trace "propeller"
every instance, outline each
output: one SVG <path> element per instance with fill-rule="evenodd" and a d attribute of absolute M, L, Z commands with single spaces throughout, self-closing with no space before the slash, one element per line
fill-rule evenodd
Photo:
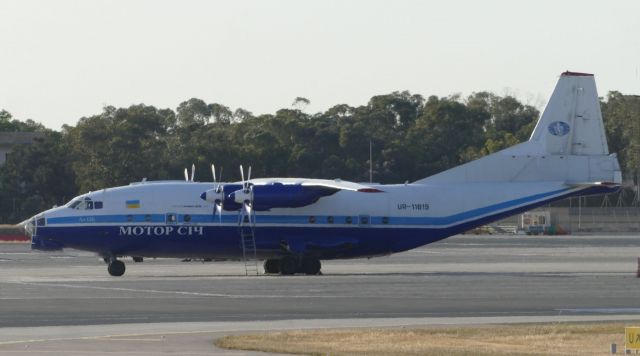
<path fill-rule="evenodd" d="M 211 164 L 212 175 L 213 177 L 213 182 L 215 185 L 215 192 L 221 196 L 215 200 L 213 213 L 214 219 L 217 214 L 221 223 L 222 215 L 222 209 L 223 193 L 224 187 L 217 181 L 216 174 L 215 165 Z M 220 182 L 222 178 L 222 166 L 220 172 Z"/>
<path fill-rule="evenodd" d="M 240 171 L 242 182 L 243 189 L 242 192 L 243 193 L 242 200 L 243 209 L 246 215 L 250 217 L 252 209 L 253 195 L 252 189 L 252 185 L 250 185 L 251 173 L 251 166 L 248 167 L 247 180 L 245 180 L 243 167 L 244 166 L 240 165 Z"/>
<path fill-rule="evenodd" d="M 184 169 L 184 173 L 185 181 L 189 182 L 193 182 L 194 181 L 195 173 L 195 164 L 192 164 L 191 177 L 189 177 L 188 167 Z"/>

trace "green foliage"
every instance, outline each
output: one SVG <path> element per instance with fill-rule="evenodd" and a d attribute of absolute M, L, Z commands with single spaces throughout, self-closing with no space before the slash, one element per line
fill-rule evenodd
<path fill-rule="evenodd" d="M 46 131 L 44 138 L 34 145 L 16 147 L 0 170 L 0 222 L 18 222 L 36 212 L 67 201 L 77 194 L 106 187 L 125 184 L 143 179 L 182 179 L 183 168 L 196 164 L 196 180 L 211 181 L 210 163 L 215 163 L 225 182 L 239 179 L 238 164 L 252 165 L 254 177 L 295 176 L 362 181 L 369 180 L 369 144 L 373 145 L 373 180 L 382 183 L 397 183 L 419 179 L 526 140 L 532 131 L 539 113 L 537 109 L 509 96 L 502 97 L 486 92 L 475 93 L 463 100 L 458 96 L 425 98 L 405 91 L 372 97 L 366 105 L 354 107 L 344 104 L 336 105 L 321 113 L 309 114 L 302 110 L 310 101 L 300 96 L 294 100 L 292 109 L 284 108 L 273 114 L 256 116 L 241 107 L 235 110 L 218 103 L 211 103 L 195 98 L 180 103 L 176 111 L 140 104 L 125 108 L 105 107 L 102 113 L 80 119 L 75 126 L 65 126 L 61 132 Z M 640 98 L 611 92 L 602 106 L 611 152 L 619 152 L 625 174 L 637 176 L 640 170 Z M 29 120 L 23 122 L 16 120 L 6 111 L 0 111 L 0 131 L 24 131 L 45 130 L 42 126 Z"/>
<path fill-rule="evenodd" d="M 30 119 L 23 122 L 18 120 L 13 119 L 11 114 L 5 110 L 0 110 L 0 132 L 24 132 L 43 131 L 45 130 L 44 126 Z"/>
<path fill-rule="evenodd" d="M 630 95 L 623 95 L 618 92 L 614 91 L 607 94 L 607 100 L 601 103 L 601 107 L 610 151 L 618 154 L 620 163 L 627 178 L 633 180 L 637 184 L 640 177 L 640 96 Z"/>
<path fill-rule="evenodd" d="M 77 194 L 76 178 L 72 166 L 71 150 L 64 134 L 52 131 L 46 131 L 43 139 L 38 139 L 36 144 L 15 146 L 4 165 L 0 167 L 0 223 L 18 222 L 35 213 L 64 203 Z"/>

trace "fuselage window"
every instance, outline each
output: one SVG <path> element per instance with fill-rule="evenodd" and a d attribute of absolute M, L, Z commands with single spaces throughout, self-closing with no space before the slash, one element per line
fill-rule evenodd
<path fill-rule="evenodd" d="M 347 224 L 351 224 L 352 222 L 352 217 L 348 216 L 347 216 L 345 220 Z"/>
<path fill-rule="evenodd" d="M 85 209 L 88 210 L 92 210 L 94 206 L 93 207 L 93 202 L 91 201 L 85 201 Z"/>
<path fill-rule="evenodd" d="M 360 224 L 367 224 L 369 223 L 369 219 L 368 216 L 361 216 L 360 219 Z"/>
<path fill-rule="evenodd" d="M 183 219 L 185 223 L 186 222 L 190 222 L 191 220 L 191 216 L 189 215 L 184 215 Z"/>
<path fill-rule="evenodd" d="M 327 219 L 327 223 L 332 224 L 334 221 L 334 217 L 332 216 L 328 216 Z"/>
<path fill-rule="evenodd" d="M 387 217 L 383 217 L 382 219 L 382 223 L 384 224 L 388 224 L 389 222 L 389 218 Z"/>
<path fill-rule="evenodd" d="M 131 215 L 127 215 L 126 217 L 128 222 L 134 221 L 133 220 L 133 216 Z"/>
<path fill-rule="evenodd" d="M 176 214 L 172 213 L 168 213 L 167 215 L 166 213 L 166 223 L 171 224 L 175 224 L 176 222 Z"/>
<path fill-rule="evenodd" d="M 313 222 L 314 224 L 316 220 L 315 216 L 309 216 L 309 223 L 313 224 Z"/>
<path fill-rule="evenodd" d="M 151 216 L 150 214 L 146 214 L 145 217 L 145 221 L 147 221 L 147 222 L 151 221 Z"/>
<path fill-rule="evenodd" d="M 103 202 L 101 201 L 95 201 L 94 204 L 94 209 L 102 209 L 103 207 Z"/>

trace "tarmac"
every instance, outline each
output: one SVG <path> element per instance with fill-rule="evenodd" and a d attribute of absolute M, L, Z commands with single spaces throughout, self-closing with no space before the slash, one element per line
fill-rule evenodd
<path fill-rule="evenodd" d="M 216 349 L 212 344 L 215 338 L 232 333 L 309 328 L 426 326 L 537 322 L 632 320 L 640 321 L 640 278 L 636 277 L 640 252 L 640 236 L 493 236 L 459 235 L 418 249 L 395 255 L 370 259 L 323 261 L 323 276 L 246 276 L 242 262 L 184 262 L 172 259 L 146 259 L 142 264 L 126 259 L 127 271 L 122 278 L 107 275 L 106 266 L 98 257 L 86 252 L 71 250 L 53 253 L 32 252 L 28 244 L 0 243 L 0 355 L 26 354 L 179 354 L 184 355 L 223 354 L 253 354 Z"/>

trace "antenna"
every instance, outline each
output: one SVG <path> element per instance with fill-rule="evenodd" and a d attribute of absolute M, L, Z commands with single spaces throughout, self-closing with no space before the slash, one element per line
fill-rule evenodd
<path fill-rule="evenodd" d="M 372 183 L 372 141 L 370 138 L 369 143 L 369 164 L 370 162 L 369 169 L 369 182 Z"/>

